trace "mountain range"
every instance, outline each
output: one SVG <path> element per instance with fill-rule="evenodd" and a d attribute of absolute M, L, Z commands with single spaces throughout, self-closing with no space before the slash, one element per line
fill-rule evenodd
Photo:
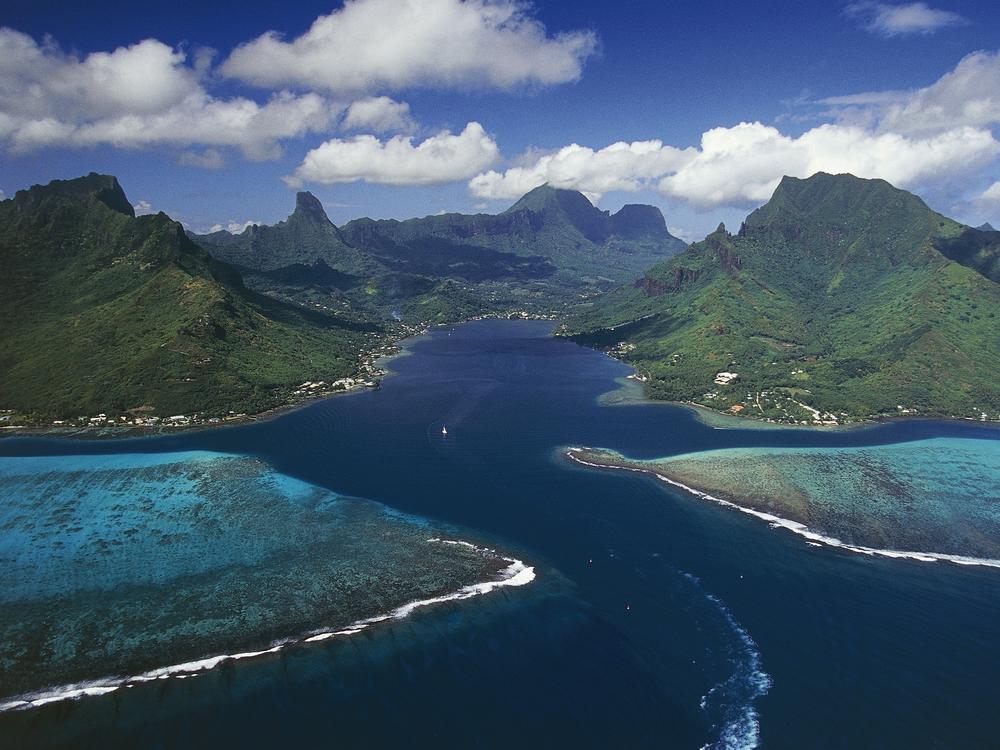
<path fill-rule="evenodd" d="M 921 199 L 884 181 L 820 173 L 806 179 L 784 178 L 766 204 L 750 214 L 734 236 L 722 225 L 707 238 L 648 271 L 642 278 L 594 301 L 565 324 L 562 333 L 582 343 L 603 347 L 636 366 L 646 382 L 646 392 L 655 398 L 693 402 L 719 410 L 787 422 L 842 422 L 866 417 L 905 414 L 1000 418 L 1000 391 L 995 378 L 1000 369 L 1000 233 L 966 227 L 931 210 Z"/>
<path fill-rule="evenodd" d="M 659 208 L 643 205 L 627 205 L 615 214 L 600 210 L 579 192 L 544 185 L 529 192 L 502 214 L 445 214 L 403 221 L 356 219 L 338 228 L 328 218 L 320 202 L 309 192 L 298 192 L 294 213 L 274 226 L 250 226 L 237 236 L 224 231 L 190 236 L 217 258 L 238 267 L 251 287 L 289 299 L 341 309 L 353 309 L 366 316 L 401 317 L 411 322 L 444 321 L 500 309 L 546 311 L 583 293 L 601 292 L 638 277 L 650 266 L 685 248 L 685 243 L 670 234 Z"/>
<path fill-rule="evenodd" d="M 248 290 L 233 267 L 217 261 L 187 237 L 181 225 L 164 214 L 137 216 L 115 177 L 95 174 L 20 191 L 11 199 L 0 202 L 0 264 L 4 269 L 0 299 L 0 373 L 0 407 L 48 418 L 98 414 L 223 415 L 231 410 L 257 413 L 284 401 L 293 385 L 308 379 L 334 379 L 357 373 L 367 343 L 381 335 L 380 327 L 306 310 Z"/>
<path fill-rule="evenodd" d="M 614 215 L 596 208 L 580 193 L 541 186 L 498 215 L 449 214 L 402 221 L 360 219 L 335 227 L 314 195 L 299 192 L 290 218 L 273 226 L 253 226 L 240 234 L 191 235 L 164 213 L 137 217 L 116 178 L 97 174 L 20 191 L 0 205 L 0 327 L 0 407 L 39 420 L 84 415 L 256 413 L 288 401 L 299 383 L 371 375 L 371 354 L 404 331 L 391 318 L 417 323 L 452 322 L 484 313 L 555 312 L 566 317 L 559 334 L 605 350 L 635 365 L 648 395 L 781 422 L 832 423 L 899 414 L 1000 418 L 1000 389 L 993 378 L 1000 367 L 1000 232 L 962 225 L 931 210 L 922 200 L 883 181 L 820 173 L 807 179 L 784 178 L 768 202 L 750 214 L 735 235 L 723 226 L 690 248 L 669 234 L 658 208 L 626 205 Z"/>

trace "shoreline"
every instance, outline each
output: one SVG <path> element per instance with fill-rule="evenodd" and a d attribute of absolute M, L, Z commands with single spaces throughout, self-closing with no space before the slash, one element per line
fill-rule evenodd
<path fill-rule="evenodd" d="M 579 345 L 599 352 L 631 369 L 632 373 L 614 379 L 619 387 L 598 395 L 598 401 L 601 405 L 610 407 L 664 405 L 691 411 L 698 422 L 713 429 L 741 429 L 774 430 L 793 429 L 835 432 L 865 429 L 897 421 L 916 420 L 1000 427 L 1000 419 L 981 419 L 948 415 L 922 414 L 897 414 L 869 415 L 857 418 L 852 421 L 835 424 L 784 422 L 769 420 L 754 416 L 752 412 L 736 414 L 718 410 L 693 401 L 653 399 L 647 395 L 639 372 L 633 365 L 598 348 Z"/>
<path fill-rule="evenodd" d="M 207 420 L 193 423 L 175 424 L 164 422 L 153 425 L 140 425 L 112 422 L 92 426 L 87 424 L 67 425 L 41 424 L 0 426 L 0 441 L 6 437 L 32 437 L 58 439 L 104 440 L 155 437 L 195 431 L 212 430 L 267 422 L 327 399 L 353 395 L 379 389 L 382 380 L 397 374 L 387 366 L 395 360 L 409 355 L 405 342 L 444 328 L 457 326 L 484 320 L 532 320 L 557 322 L 558 318 L 545 315 L 504 317 L 499 313 L 495 315 L 482 315 L 453 322 L 433 323 L 409 328 L 402 337 L 393 339 L 384 346 L 395 350 L 366 358 L 379 372 L 375 386 L 360 384 L 345 389 L 321 393 L 278 404 L 264 411 L 211 422 Z"/>
<path fill-rule="evenodd" d="M 680 400 L 658 400 L 646 396 L 641 382 L 629 375 L 614 379 L 619 387 L 599 395 L 598 400 L 601 405 L 611 407 L 644 406 L 670 406 L 691 412 L 696 421 L 712 429 L 733 430 L 745 429 L 762 431 L 779 430 L 803 430 L 834 433 L 870 429 L 881 425 L 905 421 L 923 421 L 982 426 L 988 428 L 1000 428 L 1000 420 L 981 420 L 963 417 L 921 414 L 893 414 L 860 418 L 856 421 L 832 425 L 768 421 L 750 415 L 734 414 L 716 410 L 698 403 Z"/>
<path fill-rule="evenodd" d="M 768 421 L 751 415 L 732 414 L 690 401 L 660 400 L 647 396 L 640 380 L 628 375 L 615 379 L 619 388 L 600 394 L 597 398 L 602 406 L 616 407 L 621 406 L 670 406 L 690 411 L 698 422 L 714 430 L 813 430 L 817 432 L 846 432 L 869 429 L 894 422 L 917 421 L 975 425 L 995 429 L 1000 426 L 1000 420 L 987 420 L 930 414 L 888 414 L 880 416 L 861 417 L 854 421 L 834 425 Z M 628 363 L 610 355 L 604 355 L 629 367 Z"/>
<path fill-rule="evenodd" d="M 623 470 L 647 475 L 702 499 L 708 500 L 718 505 L 741 512 L 765 521 L 773 528 L 782 528 L 806 539 L 811 546 L 825 546 L 865 555 L 925 562 L 947 562 L 959 565 L 995 568 L 1000 569 L 1000 559 L 980 558 L 944 553 L 886 549 L 851 544 L 813 529 L 800 522 L 788 519 L 703 492 L 673 479 L 655 470 L 621 465 L 596 463 L 577 456 L 574 452 L 594 449 L 579 446 L 562 449 L 563 455 L 570 460 L 581 465 L 604 470 Z"/>
<path fill-rule="evenodd" d="M 120 689 L 171 678 L 184 679 L 205 673 L 225 663 L 257 658 L 277 653 L 289 647 L 306 645 L 324 641 L 337 637 L 353 635 L 379 623 L 404 619 L 418 609 L 451 601 L 459 601 L 490 593 L 498 588 L 526 586 L 536 578 L 535 568 L 518 559 L 501 555 L 491 548 L 478 546 L 467 541 L 436 538 L 426 540 L 430 543 L 465 546 L 485 555 L 494 554 L 508 565 L 490 579 L 468 584 L 452 592 L 423 599 L 412 600 L 396 607 L 388 612 L 361 619 L 337 628 L 321 628 L 274 641 L 265 649 L 216 655 L 153 669 L 131 676 L 109 676 L 70 684 L 41 688 L 31 692 L 0 699 L 0 713 L 29 710 L 53 703 L 109 694 Z"/>

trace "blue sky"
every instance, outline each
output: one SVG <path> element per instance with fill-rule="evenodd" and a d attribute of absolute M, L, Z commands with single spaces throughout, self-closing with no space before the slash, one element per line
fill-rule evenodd
<path fill-rule="evenodd" d="M 970 223 L 1000 220 L 1000 145 L 993 134 L 1000 122 L 999 8 L 991 2 L 876 3 L 798 2 L 605 3 L 462 0 L 356 0 L 349 4 L 243 2 L 237 12 L 214 2 L 103 3 L 99 14 L 83 3 L 7 0 L 0 15 L 0 187 L 8 195 L 31 184 L 96 171 L 117 174 L 134 203 L 165 212 L 198 230 L 252 221 L 271 223 L 288 215 L 296 188 L 312 190 L 337 224 L 361 215 L 401 218 L 444 211 L 499 211 L 540 180 L 583 190 L 603 208 L 615 210 L 626 202 L 653 202 L 687 239 L 698 239 L 722 220 L 732 225 L 767 198 L 779 174 L 842 170 L 884 178 L 921 194 L 936 209 Z"/>

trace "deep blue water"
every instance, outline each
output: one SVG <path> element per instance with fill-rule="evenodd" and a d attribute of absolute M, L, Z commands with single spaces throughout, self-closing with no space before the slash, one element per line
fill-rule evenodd
<path fill-rule="evenodd" d="M 662 405 L 602 407 L 596 402 L 628 369 L 598 353 L 547 337 L 547 323 L 482 322 L 436 332 L 415 341 L 380 390 L 332 399 L 257 425 L 116 442 L 11 439 L 0 441 L 0 455 L 211 450 L 259 456 L 283 472 L 343 493 L 375 499 L 396 509 L 466 528 L 465 537 L 497 546 L 535 564 L 540 577 L 531 585 L 418 612 L 406 620 L 370 629 L 352 637 L 223 667 L 199 677 L 158 682 L 105 696 L 0 715 L 0 745 L 276 747 L 468 746 L 473 747 L 739 747 L 752 744 L 758 719 L 761 746 L 771 748 L 991 748 L 1000 737 L 1000 570 L 876 558 L 809 545 L 805 540 L 741 514 L 673 492 L 648 477 L 590 471 L 564 462 L 554 448 L 569 444 L 601 445 L 641 458 L 732 446 L 836 446 L 881 444 L 933 437 L 972 437 L 1000 441 L 1000 430 L 968 424 L 908 420 L 854 431 L 720 430 L 701 425 L 687 411 Z"/>

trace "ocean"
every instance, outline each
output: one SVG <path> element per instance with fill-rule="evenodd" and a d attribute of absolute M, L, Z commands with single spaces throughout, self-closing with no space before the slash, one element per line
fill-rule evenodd
<path fill-rule="evenodd" d="M 295 645 L 251 659 L 225 661 L 210 671 L 143 682 L 108 693 L 0 714 L 0 747 L 298 747 L 463 746 L 467 747 L 866 748 L 996 747 L 1000 629 L 1000 569 L 875 556 L 811 543 L 809 539 L 639 474 L 593 470 L 565 460 L 562 445 L 603 446 L 637 459 L 724 448 L 839 448 L 953 439 L 987 440 L 1000 452 L 1000 429 L 971 423 L 907 420 L 848 430 L 717 428 L 702 423 L 687 409 L 659 404 L 602 405 L 601 396 L 617 388 L 629 368 L 597 352 L 550 337 L 551 323 L 520 321 L 483 321 L 444 329 L 411 340 L 379 390 L 337 397 L 251 425 L 111 441 L 11 438 L 0 440 L 0 457 L 98 457 L 128 467 L 122 456 L 206 452 L 258 461 L 277 476 L 344 497 L 361 499 L 531 566 L 536 578 L 526 585 L 497 588 L 484 595 L 426 606 L 343 637 Z M 1000 503 L 1000 478 L 962 491 Z M 32 588 L 8 570 L 7 587 Z M 210 569 L 192 565 L 190 576 L 210 576 Z"/>

